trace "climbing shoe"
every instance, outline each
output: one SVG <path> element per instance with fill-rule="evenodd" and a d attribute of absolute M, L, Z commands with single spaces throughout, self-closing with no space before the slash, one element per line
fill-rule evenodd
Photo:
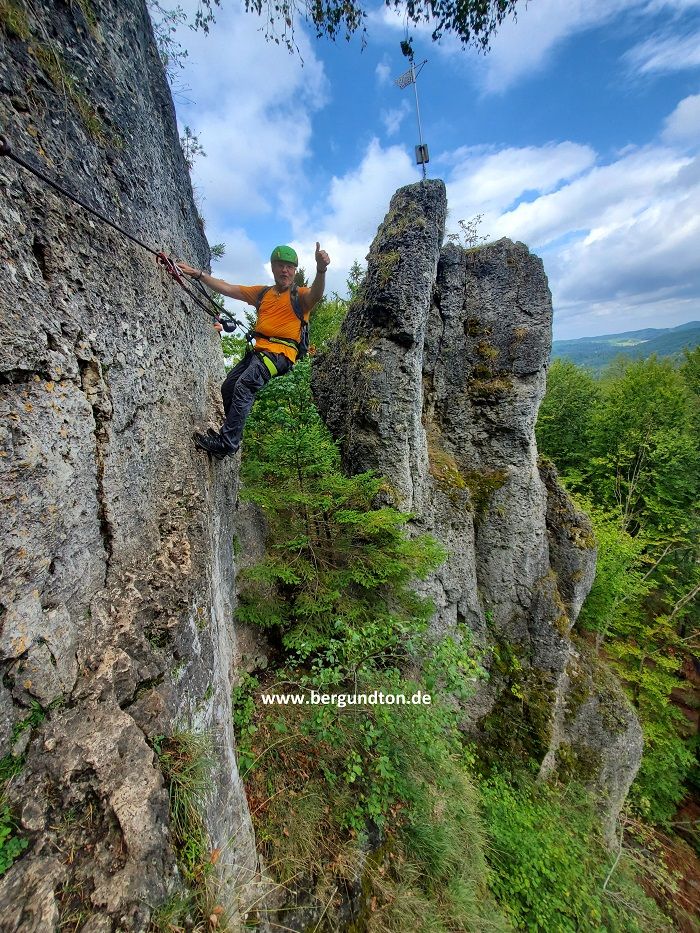
<path fill-rule="evenodd" d="M 207 434 L 195 433 L 193 436 L 195 446 L 217 459 L 220 460 L 236 452 L 224 442 L 218 434 L 214 436 Z"/>

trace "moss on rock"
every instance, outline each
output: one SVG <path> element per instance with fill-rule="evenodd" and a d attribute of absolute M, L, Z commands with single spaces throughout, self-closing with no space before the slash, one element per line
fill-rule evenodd
<path fill-rule="evenodd" d="M 473 402 L 498 402 L 512 395 L 514 387 L 512 380 L 503 376 L 491 377 L 485 369 L 481 369 L 477 366 L 474 370 L 474 377 L 468 380 L 468 389 Z"/>
<path fill-rule="evenodd" d="M 396 250 L 376 254 L 375 259 L 375 264 L 377 272 L 377 277 L 380 287 L 384 288 L 390 281 L 400 262 L 400 253 Z"/>
<path fill-rule="evenodd" d="M 468 471 L 463 474 L 464 483 L 469 490 L 475 515 L 480 519 L 485 514 L 492 498 L 496 491 L 504 485 L 508 478 L 508 473 L 504 468 L 494 470 Z"/>
<path fill-rule="evenodd" d="M 557 749 L 556 755 L 557 767 L 557 773 L 560 779 L 566 782 L 575 780 L 584 784 L 590 784 L 595 782 L 603 766 L 603 758 L 601 753 L 579 742 L 572 743 L 561 743 Z"/>
<path fill-rule="evenodd" d="M 523 650 L 516 645 L 504 643 L 495 647 L 491 671 L 500 681 L 501 690 L 492 710 L 481 722 L 481 731 L 484 739 L 479 748 L 479 755 L 489 766 L 506 762 L 516 768 L 530 762 L 540 762 L 549 748 L 552 735 L 552 715 L 555 699 L 555 684 L 547 672 L 532 668 L 523 656 Z"/>

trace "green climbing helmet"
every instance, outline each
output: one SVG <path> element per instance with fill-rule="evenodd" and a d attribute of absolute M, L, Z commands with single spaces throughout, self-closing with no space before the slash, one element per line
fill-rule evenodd
<path fill-rule="evenodd" d="M 296 266 L 298 266 L 298 257 L 296 252 L 290 247 L 286 245 L 279 245 L 273 249 L 270 258 L 270 262 L 277 260 L 288 263 L 292 263 Z"/>

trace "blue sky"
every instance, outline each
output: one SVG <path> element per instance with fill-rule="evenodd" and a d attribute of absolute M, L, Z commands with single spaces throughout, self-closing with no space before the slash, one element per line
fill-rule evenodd
<path fill-rule="evenodd" d="M 433 45 L 428 27 L 413 31 L 417 62 L 428 58 L 418 83 L 424 137 L 430 148 L 429 176 L 446 180 L 449 207 L 448 230 L 456 232 L 458 221 L 482 214 L 481 233 L 492 240 L 504 235 L 524 242 L 543 259 L 553 295 L 556 339 L 680 324 L 700 317 L 700 0 L 535 0 L 521 1 L 517 21 L 502 25 L 487 55 L 463 49 L 452 38 Z M 402 18 L 379 6 L 369 12 L 367 43 L 316 40 L 301 21 L 295 28 L 300 57 L 264 39 L 261 20 L 226 0 L 208 37 L 182 27 L 179 37 L 189 54 L 173 85 L 179 122 L 195 132 L 207 155 L 197 160 L 192 175 L 210 243 L 224 241 L 228 252 L 213 272 L 239 285 L 269 282 L 268 255 L 277 242 L 293 243 L 307 272 L 313 269 L 313 249 L 317 238 L 332 256 L 327 289 L 344 294 L 349 265 L 363 259 L 395 189 L 420 178 L 412 150 L 418 139 L 412 86 L 400 91 L 392 81 L 408 67 L 398 45 L 405 33 Z M 184 10 L 195 10 L 196 0 L 183 0 Z"/>

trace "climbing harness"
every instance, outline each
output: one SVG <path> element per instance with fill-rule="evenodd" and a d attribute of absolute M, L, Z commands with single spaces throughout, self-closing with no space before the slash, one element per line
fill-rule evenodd
<path fill-rule="evenodd" d="M 41 180 L 62 195 L 75 203 L 107 225 L 156 257 L 157 261 L 187 294 L 196 305 L 207 314 L 218 321 L 222 318 L 238 327 L 242 327 L 241 323 L 231 315 L 223 312 L 222 308 L 214 301 L 201 284 L 193 280 L 190 284 L 194 285 L 200 294 L 195 293 L 184 280 L 177 264 L 162 251 L 157 251 L 111 220 L 93 206 L 71 192 L 13 151 L 7 138 L 0 134 L 0 156 L 6 156 Z M 207 299 L 207 305 L 201 298 Z"/>
<path fill-rule="evenodd" d="M 281 344 L 296 350 L 298 360 L 303 359 L 310 351 L 308 322 L 305 320 L 296 284 L 290 290 L 289 296 L 292 308 L 300 323 L 300 337 L 298 341 L 291 338 L 284 338 L 268 335 L 251 329 L 246 335 L 247 342 L 252 343 L 252 338 L 262 338 L 271 342 Z M 272 286 L 266 286 L 261 291 L 255 304 L 256 314 L 258 313 L 263 300 L 265 296 Z M 271 368 L 274 364 L 266 359 L 265 362 L 272 375 L 277 375 Z"/>

